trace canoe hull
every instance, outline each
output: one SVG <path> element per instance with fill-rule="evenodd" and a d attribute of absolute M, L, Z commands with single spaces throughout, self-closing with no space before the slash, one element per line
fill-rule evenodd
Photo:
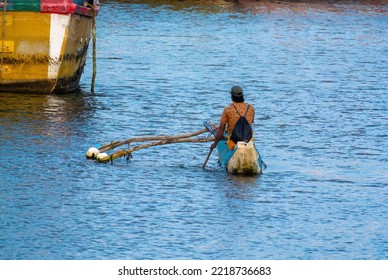
<path fill-rule="evenodd" d="M 253 142 L 253 141 L 247 143 L 245 142 L 238 142 L 236 145 L 234 150 L 229 150 L 227 146 L 226 141 L 220 141 L 217 146 L 219 154 L 219 161 L 221 165 L 226 167 L 226 169 L 229 173 L 236 174 L 262 174 L 262 163 L 260 155 Z"/>
<path fill-rule="evenodd" d="M 64 10 L 63 13 L 46 11 L 34 11 L 31 7 L 30 10 L 7 10 L 5 24 L 4 33 L 3 48 L 0 41 L 1 56 L 0 71 L 0 92 L 24 92 L 41 93 L 64 92 L 73 90 L 78 87 L 85 63 L 87 51 L 92 32 L 93 19 L 90 15 Z M 45 10 L 54 9 L 51 5 Z"/>

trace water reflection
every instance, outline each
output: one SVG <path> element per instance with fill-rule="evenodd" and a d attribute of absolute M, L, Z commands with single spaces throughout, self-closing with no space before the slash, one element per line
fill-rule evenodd
<path fill-rule="evenodd" d="M 56 135 L 61 136 L 68 135 L 78 130 L 79 127 L 85 126 L 92 115 L 96 107 L 96 101 L 93 94 L 80 89 L 69 93 L 57 95 L 53 94 L 48 95 L 44 94 L 30 94 L 4 93 L 0 94 L 0 123 L 3 129 L 12 129 L 12 127 L 21 123 L 25 124 L 23 133 L 31 133 L 32 135 L 51 136 Z"/>
<path fill-rule="evenodd" d="M 385 0 L 320 0 L 306 0 L 302 1 L 282 0 L 203 0 L 133 0 L 129 1 L 123 0 L 110 1 L 107 3 L 116 3 L 139 4 L 147 5 L 152 8 L 161 7 L 173 10 L 182 10 L 202 12 L 210 12 L 214 13 L 221 12 L 255 13 L 262 13 L 285 12 L 289 11 L 294 12 L 300 12 L 307 13 L 314 10 L 318 10 L 336 12 L 342 12 L 348 9 L 357 10 L 372 11 L 386 13 L 388 12 L 388 6 Z"/>
<path fill-rule="evenodd" d="M 260 188 L 260 184 L 261 176 L 259 175 L 247 176 L 241 175 L 223 174 L 227 176 L 227 179 L 223 178 L 223 189 L 227 198 L 237 199 L 242 200 L 256 200 L 262 190 Z M 225 172 L 224 170 L 216 172 Z"/>

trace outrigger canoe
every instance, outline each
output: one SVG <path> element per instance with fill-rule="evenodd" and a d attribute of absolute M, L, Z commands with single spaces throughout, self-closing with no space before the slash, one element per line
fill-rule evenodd
<path fill-rule="evenodd" d="M 253 141 L 246 142 L 242 141 L 236 144 L 233 150 L 230 150 L 228 147 L 226 137 L 220 140 L 217 145 L 217 149 L 219 158 L 219 162 L 222 167 L 225 167 L 228 172 L 234 174 L 262 174 L 262 170 L 266 168 L 266 164 L 262 160 L 259 152 L 255 146 Z M 212 123 L 204 123 L 205 127 L 215 136 L 217 132 L 213 127 Z"/>

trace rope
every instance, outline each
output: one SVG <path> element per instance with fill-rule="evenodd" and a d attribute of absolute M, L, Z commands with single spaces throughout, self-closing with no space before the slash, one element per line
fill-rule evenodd
<path fill-rule="evenodd" d="M 3 70 L 3 64 L 5 48 L 5 39 L 6 21 L 6 12 L 7 0 L 3 0 L 3 5 L 2 22 L 2 40 L 1 52 L 0 65 L 0 75 Z"/>
<path fill-rule="evenodd" d="M 91 92 L 94 92 L 94 87 L 96 75 L 96 13 L 94 4 L 86 3 L 88 7 L 90 7 L 92 10 L 93 23 L 92 24 L 92 31 L 93 49 L 93 70 L 91 86 Z"/>

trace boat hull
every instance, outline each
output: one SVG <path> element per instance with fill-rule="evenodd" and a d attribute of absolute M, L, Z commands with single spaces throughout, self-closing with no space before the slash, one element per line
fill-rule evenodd
<path fill-rule="evenodd" d="M 233 150 L 229 150 L 226 141 L 220 141 L 217 146 L 219 154 L 219 161 L 221 165 L 226 167 L 226 169 L 229 173 L 236 174 L 262 174 L 262 161 L 260 155 L 253 142 L 253 141 L 247 142 L 238 142 Z"/>
<path fill-rule="evenodd" d="M 24 92 L 41 93 L 64 92 L 73 90 L 78 87 L 85 63 L 93 22 L 93 18 L 88 15 L 78 14 L 65 11 L 61 13 L 56 13 L 37 11 L 10 11 L 6 12 L 5 28 L 0 24 L 1 29 L 4 30 L 4 40 L 0 41 L 2 48 L 0 67 L 0 92 Z"/>

